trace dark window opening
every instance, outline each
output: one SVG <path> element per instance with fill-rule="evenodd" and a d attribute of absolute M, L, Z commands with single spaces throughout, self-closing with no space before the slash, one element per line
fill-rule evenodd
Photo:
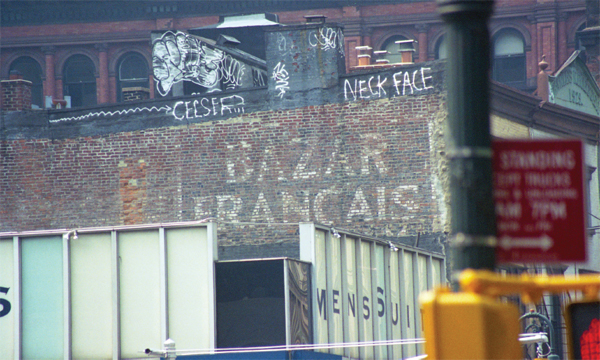
<path fill-rule="evenodd" d="M 519 88 L 526 87 L 526 58 L 524 48 L 524 42 L 521 34 L 517 31 L 513 29 L 504 29 L 494 36 L 492 49 L 493 53 L 493 63 L 492 78 L 499 82 Z"/>
<path fill-rule="evenodd" d="M 71 107 L 91 106 L 97 104 L 95 67 L 92 61 L 87 57 L 83 55 L 75 55 L 70 58 L 67 61 L 64 68 L 64 96 L 71 96 Z"/>
<path fill-rule="evenodd" d="M 22 75 L 24 80 L 32 81 L 31 94 L 32 105 L 42 108 L 44 103 L 43 98 L 43 91 L 42 72 L 41 67 L 35 59 L 27 56 L 23 56 L 15 60 L 10 67 L 10 71 L 16 70 Z"/>
<path fill-rule="evenodd" d="M 149 87 L 148 74 L 148 65 L 143 56 L 137 53 L 128 53 L 123 57 L 118 66 L 117 102 L 123 101 L 122 91 L 124 88 L 135 87 L 142 87 L 147 88 Z"/>
<path fill-rule="evenodd" d="M 394 42 L 404 40 L 410 40 L 405 37 L 400 35 L 396 35 L 398 36 L 393 36 L 387 39 L 382 46 L 380 50 L 387 50 L 388 54 L 383 57 L 389 61 L 389 63 L 402 63 L 402 55 L 400 50 L 404 50 L 413 49 L 414 44 L 398 44 Z"/>
<path fill-rule="evenodd" d="M 435 53 L 435 59 L 438 60 L 442 59 L 446 59 L 448 54 L 448 49 L 447 45 L 446 36 L 442 35 L 439 39 L 436 44 Z"/>
<path fill-rule="evenodd" d="M 284 266 L 282 259 L 270 260 L 227 262 L 216 262 L 215 271 L 217 311 L 217 348 L 284 345 L 286 341 Z"/>
<path fill-rule="evenodd" d="M 494 62 L 494 80 L 509 85 L 524 85 L 526 77 L 525 68 L 525 55 L 508 55 L 510 56 L 495 57 Z"/>

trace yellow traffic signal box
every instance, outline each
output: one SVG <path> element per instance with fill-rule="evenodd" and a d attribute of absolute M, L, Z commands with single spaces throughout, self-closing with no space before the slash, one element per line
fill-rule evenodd
<path fill-rule="evenodd" d="M 424 334 L 426 338 L 425 349 L 429 359 L 500 359 L 505 360 L 522 358 L 522 349 L 519 342 L 520 325 L 518 321 L 519 315 L 517 307 L 512 304 L 502 303 L 493 297 L 467 292 L 451 292 L 446 289 L 437 289 L 423 294 L 421 298 L 421 304 L 423 311 Z"/>

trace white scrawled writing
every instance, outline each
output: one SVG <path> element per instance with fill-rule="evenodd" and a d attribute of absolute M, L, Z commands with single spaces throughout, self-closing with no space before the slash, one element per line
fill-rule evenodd
<path fill-rule="evenodd" d="M 392 74 L 391 79 L 378 75 L 363 79 L 357 79 L 351 80 L 347 78 L 344 82 L 344 99 L 354 101 L 361 99 L 376 99 L 385 97 L 388 95 L 385 87 L 393 86 L 394 92 L 396 96 L 416 94 L 425 90 L 434 89 L 431 84 L 432 76 L 428 74 L 430 68 L 423 67 L 419 69 L 411 71 L 402 71 Z"/>
<path fill-rule="evenodd" d="M 286 91 L 289 90 L 289 76 L 288 72 L 285 68 L 285 64 L 283 62 L 279 62 L 273 70 L 272 77 L 276 82 L 276 87 L 275 87 L 278 92 L 277 96 L 281 98 L 285 95 Z"/>
<path fill-rule="evenodd" d="M 171 113 L 175 119 L 181 121 L 185 119 L 194 119 L 212 116 L 222 116 L 231 114 L 244 113 L 244 98 L 238 95 L 230 95 L 232 96 L 195 99 L 196 100 L 180 101 L 176 102 L 173 107 Z"/>

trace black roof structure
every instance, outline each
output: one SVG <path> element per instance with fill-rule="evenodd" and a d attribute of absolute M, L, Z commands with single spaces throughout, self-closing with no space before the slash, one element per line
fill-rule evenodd
<path fill-rule="evenodd" d="M 143 20 L 162 18 L 177 18 L 201 16 L 234 15 L 267 12 L 292 11 L 349 6 L 360 6 L 431 1 L 431 0 L 306 0 L 299 1 L 281 0 L 182 0 L 161 1 L 135 0 L 65 1 L 57 1 L 5 0 L 0 2 L 0 23 L 2 27 L 90 22 L 122 21 Z"/>

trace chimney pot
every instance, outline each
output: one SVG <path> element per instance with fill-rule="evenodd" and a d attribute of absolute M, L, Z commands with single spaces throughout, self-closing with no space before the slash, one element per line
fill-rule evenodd
<path fill-rule="evenodd" d="M 325 23 L 326 19 L 326 16 L 324 15 L 305 15 L 304 18 L 305 18 L 307 23 Z"/>

